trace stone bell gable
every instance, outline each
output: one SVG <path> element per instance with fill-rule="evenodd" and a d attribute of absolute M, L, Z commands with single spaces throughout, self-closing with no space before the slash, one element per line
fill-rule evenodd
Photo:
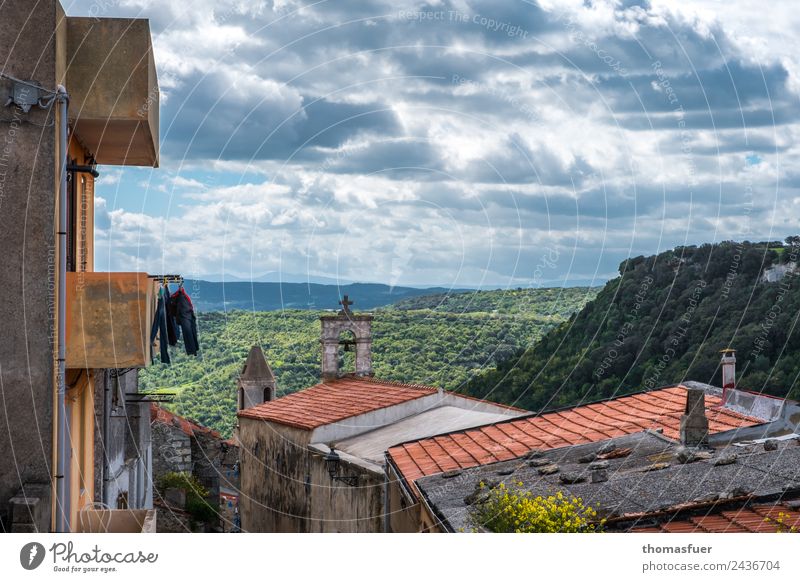
<path fill-rule="evenodd" d="M 349 309 L 353 303 L 346 294 L 340 302 L 342 309 L 335 315 L 321 315 L 322 381 L 329 381 L 345 375 L 345 371 L 339 368 L 339 347 L 343 345 L 345 351 L 355 350 L 355 368 L 354 372 L 356 376 L 373 376 L 371 351 L 372 345 L 372 327 L 373 316 L 369 314 L 355 314 Z"/>

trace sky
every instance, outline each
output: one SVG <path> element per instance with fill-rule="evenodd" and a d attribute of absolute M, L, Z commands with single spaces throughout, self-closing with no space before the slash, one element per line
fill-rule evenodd
<path fill-rule="evenodd" d="M 654 254 L 678 245 L 737 240 L 779 240 L 799 230 L 800 209 L 797 136 L 800 107 L 800 14 L 789 2 L 742 2 L 515 0 L 390 1 L 62 0 L 69 16 L 149 17 L 161 92 L 161 163 L 158 169 L 103 166 L 96 190 L 96 269 L 180 273 L 188 278 L 359 281 L 396 285 L 509 288 L 602 283 L 617 275 L 620 263 L 629 257 Z"/>

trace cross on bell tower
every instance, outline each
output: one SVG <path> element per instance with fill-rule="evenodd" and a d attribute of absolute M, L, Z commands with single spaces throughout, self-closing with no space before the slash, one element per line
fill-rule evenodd
<path fill-rule="evenodd" d="M 352 313 L 349 307 L 355 303 L 349 300 L 349 295 L 345 294 L 342 300 L 338 301 L 342 308 L 339 312 L 339 315 L 348 315 Z"/>
<path fill-rule="evenodd" d="M 350 308 L 354 303 L 347 294 L 339 302 L 342 308 L 334 315 L 321 315 L 322 373 L 322 381 L 328 381 L 345 375 L 344 371 L 339 369 L 339 349 L 342 345 L 346 351 L 350 351 L 355 346 L 355 374 L 359 376 L 372 376 L 371 348 L 372 344 L 371 324 L 373 319 L 372 314 L 355 314 Z M 348 339 L 341 337 L 344 332 L 350 332 L 352 339 Z"/>

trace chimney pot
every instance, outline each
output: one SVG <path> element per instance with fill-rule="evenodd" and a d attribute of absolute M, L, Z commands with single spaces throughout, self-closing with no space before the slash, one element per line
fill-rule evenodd
<path fill-rule="evenodd" d="M 723 390 L 734 389 L 736 384 L 735 379 L 735 365 L 736 363 L 735 350 L 731 348 L 728 348 L 721 351 L 722 381 Z"/>

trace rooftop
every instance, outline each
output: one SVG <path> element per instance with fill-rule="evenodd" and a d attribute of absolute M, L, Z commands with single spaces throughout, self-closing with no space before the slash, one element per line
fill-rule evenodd
<path fill-rule="evenodd" d="M 239 417 L 273 422 L 306 430 L 312 430 L 318 427 L 384 408 L 400 404 L 438 393 L 438 388 L 419 385 L 403 384 L 362 377 L 348 376 L 316 385 L 298 392 L 242 410 L 238 413 Z"/>
<path fill-rule="evenodd" d="M 685 513 L 694 513 L 691 519 L 701 520 L 713 515 L 728 513 L 730 519 L 735 519 L 735 510 L 752 500 L 782 501 L 783 497 L 800 495 L 800 448 L 796 439 L 769 440 L 776 448 L 766 447 L 763 442 L 743 443 L 714 450 L 701 451 L 683 448 L 654 432 L 646 431 L 600 442 L 530 453 L 524 458 L 425 477 L 417 481 L 417 486 L 429 505 L 448 531 L 458 531 L 474 527 L 469 520 L 470 505 L 480 499 L 480 482 L 491 487 L 501 482 L 522 484 L 522 488 L 536 495 L 548 496 L 560 491 L 567 495 L 581 498 L 585 504 L 597 507 L 611 529 L 659 528 L 668 532 L 673 519 L 686 520 Z M 592 483 L 592 468 L 604 465 L 607 481 Z"/>
<path fill-rule="evenodd" d="M 553 412 L 519 418 L 397 445 L 388 450 L 389 458 L 414 493 L 414 481 L 425 476 L 513 459 L 522 456 L 532 449 L 549 449 L 601 441 L 649 429 L 662 431 L 664 436 L 670 439 L 679 439 L 680 419 L 686 407 L 686 387 L 678 385 Z M 706 414 L 709 420 L 709 431 L 713 434 L 762 424 L 770 420 L 719 407 L 721 400 L 718 394 L 706 392 Z"/>
<path fill-rule="evenodd" d="M 793 528 L 800 531 L 800 498 L 796 500 L 767 503 L 758 503 L 712 514 L 704 513 L 684 519 L 679 519 L 656 523 L 655 525 L 634 527 L 630 531 L 638 533 L 774 533 L 780 531 L 787 531 Z"/>
<path fill-rule="evenodd" d="M 151 422 L 157 422 L 175 426 L 179 428 L 188 436 L 192 437 L 199 433 L 208 435 L 217 438 L 222 438 L 219 433 L 194 421 L 185 418 L 171 412 L 151 402 Z"/>
<path fill-rule="evenodd" d="M 424 411 L 384 427 L 355 436 L 336 443 L 336 448 L 352 455 L 381 464 L 387 449 L 400 442 L 427 437 L 444 432 L 455 431 L 509 419 L 508 413 L 495 413 L 448 405 Z"/>

